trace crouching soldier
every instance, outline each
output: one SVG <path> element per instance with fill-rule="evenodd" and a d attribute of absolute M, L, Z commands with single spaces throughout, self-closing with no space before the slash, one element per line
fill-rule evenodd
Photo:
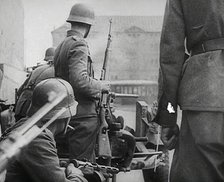
<path fill-rule="evenodd" d="M 62 92 L 67 93 L 66 98 L 39 121 L 38 124 L 41 127 L 59 111 L 62 107 L 66 107 L 66 111 L 55 121 L 36 138 L 27 146 L 23 149 L 16 159 L 8 166 L 7 171 L 6 178 L 6 182 L 87 182 L 87 180 L 83 177 L 83 173 L 77 168 L 75 168 L 73 164 L 69 164 L 67 168 L 64 171 L 59 165 L 59 159 L 57 153 L 55 140 L 55 136 L 65 133 L 67 129 L 68 123 L 70 120 L 70 118 L 76 114 L 77 103 L 74 98 L 73 90 L 69 83 L 61 79 L 51 78 L 40 82 L 34 89 L 32 99 L 32 103 L 27 113 L 29 117 L 31 116 L 45 104 L 48 100 L 48 95 L 52 92 L 56 92 L 57 94 Z M 23 118 L 16 124 L 15 128 L 19 127 L 25 122 L 27 118 Z"/>

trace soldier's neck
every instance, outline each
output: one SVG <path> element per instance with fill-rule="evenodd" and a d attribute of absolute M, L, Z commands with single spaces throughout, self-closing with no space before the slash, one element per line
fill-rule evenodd
<path fill-rule="evenodd" d="M 73 26 L 72 25 L 71 30 L 73 30 L 79 33 L 84 37 L 86 33 L 86 30 L 83 28 L 81 27 Z"/>

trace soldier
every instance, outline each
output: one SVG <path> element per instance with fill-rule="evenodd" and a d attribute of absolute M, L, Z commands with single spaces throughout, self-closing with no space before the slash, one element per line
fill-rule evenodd
<path fill-rule="evenodd" d="M 11 162 L 7 168 L 6 182 L 44 182 L 42 181 L 51 182 L 87 182 L 87 180 L 83 177 L 83 173 L 79 169 L 75 168 L 73 164 L 69 164 L 67 169 L 64 171 L 59 165 L 59 159 L 57 155 L 56 144 L 54 138 L 56 135 L 60 135 L 66 132 L 67 128 L 69 122 L 71 117 L 76 114 L 77 103 L 74 99 L 73 89 L 69 83 L 61 79 L 51 78 L 43 81 L 38 84 L 33 91 L 32 102 L 31 106 L 28 111 L 28 116 L 32 116 L 38 110 L 48 101 L 49 94 L 53 92 L 57 94 L 62 93 L 67 93 L 66 98 L 54 108 L 38 122 L 38 126 L 41 127 L 59 111 L 63 107 L 67 108 L 63 114 L 38 136 L 27 146 L 21 150 L 20 154 L 17 156 L 15 160 Z M 26 120 L 26 118 L 23 118 L 14 127 L 15 130 L 23 124 Z"/>
<path fill-rule="evenodd" d="M 99 122 L 97 118 L 96 107 L 96 101 L 99 97 L 100 93 L 102 89 L 109 90 L 109 85 L 94 79 L 94 75 L 92 61 L 90 57 L 89 49 L 87 43 L 87 42 L 83 39 L 87 37 L 94 19 L 94 12 L 91 8 L 84 4 L 77 4 L 72 7 L 67 22 L 71 23 L 71 30 L 67 31 L 67 36 L 61 44 L 57 48 L 55 52 L 54 64 L 55 66 L 55 75 L 67 81 L 72 85 L 76 98 L 78 102 L 77 112 L 76 116 L 72 119 L 71 124 L 76 130 L 68 133 L 70 156 L 70 158 L 75 158 L 80 160 L 87 159 L 85 160 L 95 161 L 95 155 L 94 150 L 97 136 L 99 128 Z"/>
<path fill-rule="evenodd" d="M 34 66 L 33 69 L 34 69 L 44 64 L 51 64 L 52 63 L 54 58 L 55 50 L 53 47 L 48 48 L 45 52 L 45 57 L 43 61 L 37 63 L 37 66 Z"/>
<path fill-rule="evenodd" d="M 223 0 L 168 0 L 166 7 L 160 45 L 160 63 L 163 81 L 162 89 L 162 93 L 160 94 L 158 114 L 155 118 L 162 127 L 161 138 L 166 146 L 170 149 L 176 148 L 171 169 L 171 182 L 199 182 L 224 181 L 224 97 L 224 50 L 224 18 L 223 14 L 224 4 Z M 182 110 L 182 120 L 180 134 L 176 123 L 177 115 L 177 103 Z M 185 44 L 190 56 L 185 62 Z"/>
<path fill-rule="evenodd" d="M 45 56 L 44 61 L 48 62 L 52 62 L 54 58 L 55 50 L 53 47 L 51 47 L 47 49 L 45 53 Z"/>
<path fill-rule="evenodd" d="M 55 73 L 54 72 L 53 60 L 54 54 L 54 48 L 48 48 L 45 53 L 45 57 L 44 60 L 47 61 L 47 64 L 41 65 L 36 68 L 32 71 L 30 75 L 19 89 L 17 94 L 18 99 L 16 103 L 15 111 L 15 115 L 16 121 L 24 117 L 26 117 L 26 113 L 30 105 L 33 91 L 34 87 L 41 81 L 48 78 L 53 78 Z"/>

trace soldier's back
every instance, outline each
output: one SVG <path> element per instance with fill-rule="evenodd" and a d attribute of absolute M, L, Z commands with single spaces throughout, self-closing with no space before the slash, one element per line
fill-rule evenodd
<path fill-rule="evenodd" d="M 20 95 L 16 104 L 15 111 L 15 116 L 17 121 L 23 117 L 27 116 L 26 115 L 26 113 L 30 105 L 33 91 L 34 87 L 41 81 L 46 79 L 55 77 L 54 68 L 54 66 L 52 65 L 46 64 L 48 65 L 43 65 L 35 69 L 31 74 L 29 79 L 27 83 L 24 87 Z"/>

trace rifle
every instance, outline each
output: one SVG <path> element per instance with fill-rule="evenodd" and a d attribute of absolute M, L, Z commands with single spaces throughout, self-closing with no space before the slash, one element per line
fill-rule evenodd
<path fill-rule="evenodd" d="M 108 122 L 110 111 L 110 102 L 109 91 L 102 90 L 104 91 L 101 92 L 101 96 L 98 107 L 98 114 L 101 124 L 99 133 L 98 138 L 98 157 L 107 160 L 106 164 L 110 165 L 111 155 L 111 151 L 109 139 L 108 134 Z M 111 39 L 111 27 L 112 21 L 110 18 L 110 23 L 108 37 L 107 46 L 105 52 L 103 67 L 101 73 L 100 81 L 101 80 L 105 80 L 106 78 L 106 73 L 108 61 L 109 60 L 110 44 L 112 40 Z"/>
<path fill-rule="evenodd" d="M 44 130 L 63 113 L 65 112 L 66 108 L 64 108 L 64 107 L 57 112 L 50 120 L 41 127 L 37 126 L 38 121 L 41 119 L 51 110 L 58 104 L 66 97 L 66 94 L 62 93 L 57 95 L 53 92 L 49 95 L 48 103 L 47 103 L 42 107 L 32 116 L 22 125 L 20 127 L 16 128 L 16 130 L 11 132 L 6 138 L 1 138 L 3 139 L 0 143 L 0 174 L 5 170 L 9 161 L 20 152 L 23 147 L 27 145 L 35 138 Z"/>

